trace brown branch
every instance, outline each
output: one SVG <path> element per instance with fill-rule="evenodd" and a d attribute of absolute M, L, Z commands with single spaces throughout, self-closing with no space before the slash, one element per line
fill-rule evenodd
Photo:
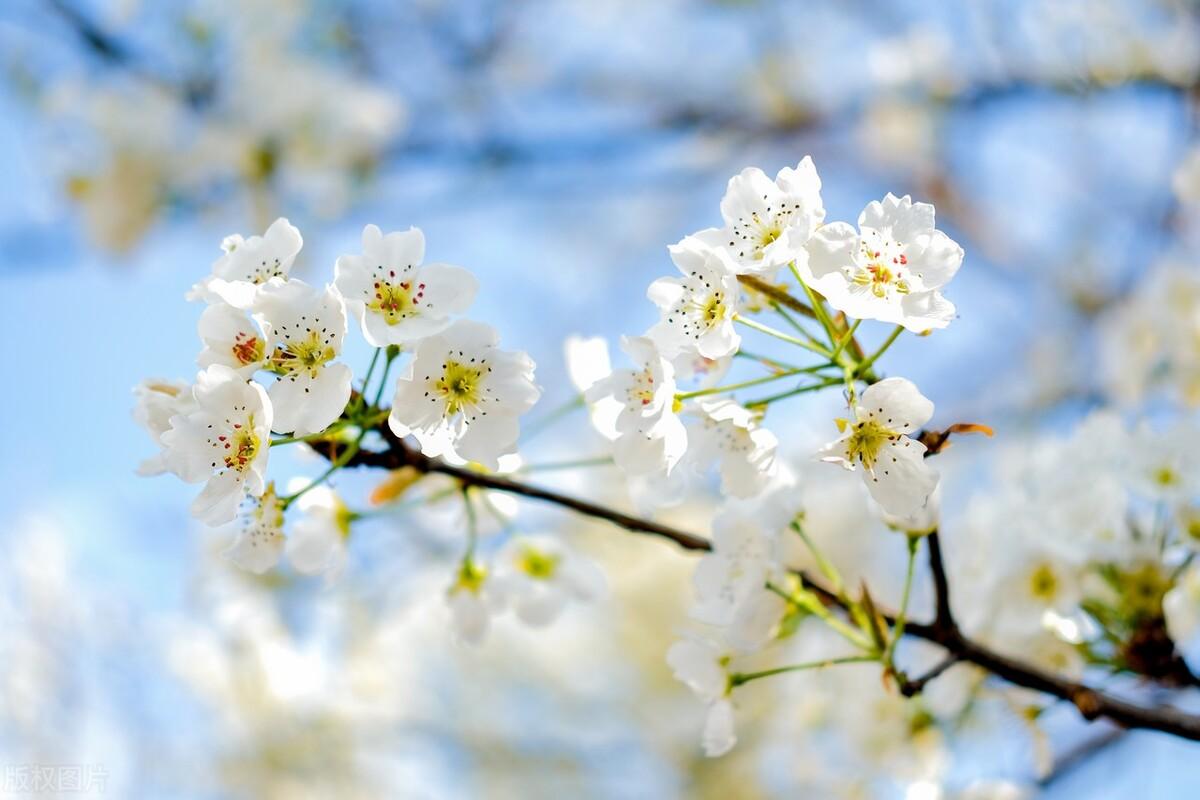
<path fill-rule="evenodd" d="M 1072 702 L 1086 720 L 1105 718 L 1123 727 L 1155 730 L 1200 742 L 1200 717 L 1167 707 L 1150 708 L 1126 701 L 1082 683 L 1065 678 L 1014 658 L 1000 654 L 963 636 L 956 626 L 939 625 L 936 620 L 932 623 L 907 622 L 905 634 L 937 644 L 957 660 L 973 664 L 1013 684 Z M 424 456 L 393 435 L 384 424 L 379 430 L 389 444 L 389 449 L 383 452 L 362 450 L 346 462 L 346 467 L 363 466 L 393 469 L 410 466 L 426 473 L 445 474 L 467 485 L 499 491 L 555 504 L 594 518 L 605 520 L 630 531 L 665 538 L 690 551 L 709 551 L 712 547 L 707 539 L 681 530 L 556 492 L 493 474 L 481 473 Z M 837 595 L 805 573 L 798 572 L 805 586 L 830 606 L 844 607 Z M 335 445 L 330 442 L 314 442 L 309 446 L 328 458 Z M 888 624 L 894 624 L 894 614 L 882 613 Z M 940 548 L 930 547 L 931 559 L 936 549 L 940 565 Z"/>

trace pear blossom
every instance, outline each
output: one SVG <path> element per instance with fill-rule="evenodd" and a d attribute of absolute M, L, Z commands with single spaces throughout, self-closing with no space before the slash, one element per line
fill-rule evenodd
<path fill-rule="evenodd" d="M 648 333 L 666 356 L 673 357 L 682 353 L 695 353 L 706 359 L 716 359 L 731 355 L 739 346 L 741 338 L 734 328 L 740 290 L 736 275 L 718 250 L 709 247 L 694 237 L 688 237 L 669 249 L 673 261 L 684 277 L 662 277 L 650 285 L 646 296 L 660 309 L 661 319 Z"/>
<path fill-rule="evenodd" d="M 559 538 L 543 535 L 523 535 L 509 540 L 496 555 L 496 578 L 518 617 L 528 625 L 539 627 L 552 623 L 562 612 L 570 600 L 585 602 L 595 600 L 603 593 L 605 586 L 604 576 L 592 562 L 573 552 Z"/>
<path fill-rule="evenodd" d="M 612 396 L 621 406 L 616 419 L 617 438 L 614 442 L 614 460 L 628 475 L 670 474 L 687 449 L 687 432 L 675 409 L 674 367 L 659 351 L 654 342 L 648 337 L 622 337 L 622 347 L 639 368 L 613 371 L 608 377 L 593 384 L 586 395 L 589 402 L 597 402 Z"/>
<path fill-rule="evenodd" d="M 303 244 L 301 233 L 284 218 L 278 218 L 262 236 L 252 236 L 246 239 L 237 234 L 227 237 L 222 243 L 223 256 L 213 263 L 211 275 L 193 287 L 188 294 L 188 300 L 203 300 L 210 303 L 220 300 L 240 309 L 249 309 L 256 299 L 260 287 L 270 281 L 279 282 L 285 281 Z"/>
<path fill-rule="evenodd" d="M 1163 597 L 1162 608 L 1168 632 L 1172 639 L 1184 653 L 1190 656 L 1194 654 L 1197 636 L 1200 631 L 1200 566 L 1192 564 L 1178 578 L 1175 584 Z"/>
<path fill-rule="evenodd" d="M 737 742 L 734 726 L 733 707 L 729 696 L 732 688 L 728 666 L 730 654 L 707 642 L 690 639 L 684 639 L 673 644 L 668 650 L 667 661 L 676 678 L 689 687 L 708 707 L 702 738 L 702 745 L 706 756 L 717 757 L 729 752 Z"/>
<path fill-rule="evenodd" d="M 410 343 L 443 330 L 450 325 L 452 315 L 464 312 L 473 301 L 479 285 L 476 278 L 464 268 L 435 263 L 423 265 L 425 242 L 422 231 L 416 228 L 384 235 L 376 225 L 366 225 L 362 235 L 363 255 L 343 255 L 337 259 L 335 284 L 345 298 L 348 309 L 359 320 L 366 340 L 375 347 Z"/>
<path fill-rule="evenodd" d="M 256 371 L 265 366 L 267 355 L 265 337 L 246 311 L 234 307 L 222 301 L 217 301 L 207 307 L 201 315 L 197 328 L 204 347 L 196 360 L 201 369 L 214 364 L 222 364 L 239 372 L 243 377 L 250 378 Z"/>
<path fill-rule="evenodd" d="M 698 465 L 707 465 L 716 460 L 721 478 L 721 491 L 734 497 L 745 498 L 757 495 L 767 487 L 778 471 L 775 458 L 778 442 L 774 434 L 759 425 L 759 416 L 729 398 L 702 397 L 696 400 L 694 416 L 699 420 L 689 431 L 689 455 Z"/>
<path fill-rule="evenodd" d="M 273 414 L 272 405 L 264 389 L 256 383 L 248 382 L 235 371 L 224 365 L 214 364 L 199 374 L 192 390 L 194 406 L 171 417 L 170 428 L 159 437 L 166 450 L 166 466 L 186 482 L 195 483 L 206 481 L 206 485 L 192 505 L 192 515 L 212 526 L 232 521 L 245 494 L 257 497 L 263 495 Z"/>
<path fill-rule="evenodd" d="M 276 413 L 274 429 L 282 433 L 292 432 L 300 436 L 322 431 L 340 415 L 350 397 L 352 371 L 346 364 L 333 363 L 340 353 L 347 326 L 345 307 L 336 289 L 331 286 L 318 290 L 298 280 L 264 286 L 254 304 L 254 315 L 267 337 L 267 368 L 279 376 L 268 392 Z"/>
<path fill-rule="evenodd" d="M 261 497 L 251 499 L 248 504 L 250 508 L 239 521 L 239 530 L 233 543 L 223 554 L 240 568 L 261 575 L 276 566 L 285 548 L 284 521 L 284 507 L 273 486 L 269 485 Z"/>
<path fill-rule="evenodd" d="M 872 496 L 887 513 L 904 517 L 917 511 L 924 505 L 938 483 L 938 474 L 924 460 L 925 446 L 907 435 L 915 432 L 932 417 L 934 406 L 910 381 L 902 378 L 888 378 L 867 387 L 853 410 L 854 420 L 837 420 L 842 436 L 821 450 L 822 461 L 841 464 L 847 471 L 861 467 L 864 481 Z"/>
<path fill-rule="evenodd" d="M 807 156 L 795 167 L 780 170 L 773 181 L 757 168 L 747 168 L 729 181 L 720 207 L 725 227 L 707 229 L 696 234 L 696 238 L 713 248 L 722 248 L 733 262 L 737 273 L 770 276 L 781 266 L 793 261 L 799 265 L 807 259 L 805 245 L 824 219 L 825 212 L 820 195 L 821 182 L 811 158 Z"/>
<path fill-rule="evenodd" d="M 699 561 L 693 574 L 693 586 L 696 600 L 690 614 L 700 622 L 720 626 L 729 626 L 741 608 L 752 598 L 765 592 L 765 584 L 776 567 L 774 532 L 767 533 L 756 515 L 737 509 L 726 509 L 713 520 L 713 550 Z"/>
<path fill-rule="evenodd" d="M 138 425 L 149 433 L 154 443 L 160 447 L 159 453 L 142 461 L 137 470 L 137 474 L 143 476 L 157 475 L 168 471 L 162 436 L 170 427 L 171 418 L 176 415 L 185 414 L 193 408 L 194 402 L 190 386 L 184 382 L 161 379 L 147 379 L 134 388 L 135 399 L 134 418 Z"/>
<path fill-rule="evenodd" d="M 330 580 L 336 579 L 345 567 L 347 556 L 346 544 L 354 516 L 336 492 L 326 486 L 315 486 L 303 492 L 296 501 L 296 506 L 301 515 L 292 525 L 291 533 L 287 536 L 285 554 L 295 570 L 308 575 L 324 574 Z M 307 481 L 302 478 L 295 487 L 289 486 L 293 491 L 300 490 Z"/>
<path fill-rule="evenodd" d="M 492 617 L 501 612 L 505 606 L 505 595 L 501 585 L 486 566 L 468 557 L 460 565 L 453 582 L 446 592 L 446 602 L 451 615 L 451 622 L 456 638 L 466 644 L 475 645 L 482 642 L 490 628 Z"/>
<path fill-rule="evenodd" d="M 806 283 L 826 297 L 832 306 L 851 317 L 895 323 L 917 333 L 945 327 L 955 316 L 955 307 L 938 291 L 954 277 L 963 260 L 963 248 L 934 227 L 934 206 L 924 203 L 913 203 L 909 195 L 899 198 L 889 193 L 883 200 L 870 203 L 859 216 L 858 231 L 845 222 L 832 222 L 819 228 L 808 243 L 808 260 L 796 263 Z"/>
<path fill-rule="evenodd" d="M 1200 429 L 1188 421 L 1163 431 L 1155 431 L 1143 426 L 1128 438 L 1130 447 L 1128 468 L 1131 487 L 1147 498 L 1179 504 L 1194 498 L 1200 491 Z"/>
<path fill-rule="evenodd" d="M 592 387 L 612 374 L 612 368 L 607 342 L 601 337 L 586 338 L 577 336 L 569 336 L 564 343 L 564 352 L 568 376 L 576 390 L 585 398 Z M 623 405 L 612 396 L 603 396 L 587 403 L 591 424 L 601 436 L 610 441 L 614 440 L 620 435 L 615 423 Z"/>
<path fill-rule="evenodd" d="M 500 457 L 515 452 L 519 433 L 519 416 L 530 409 L 540 396 L 540 388 L 533 382 L 534 364 L 525 353 L 499 350 L 497 332 L 488 325 L 460 319 L 444 331 L 422 340 L 398 381 L 388 425 L 398 437 L 413 435 L 427 457 L 453 456 L 497 470 Z"/>

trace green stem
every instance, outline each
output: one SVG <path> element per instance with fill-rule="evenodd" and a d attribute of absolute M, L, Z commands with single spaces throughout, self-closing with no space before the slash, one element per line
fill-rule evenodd
<path fill-rule="evenodd" d="M 838 665 L 872 662 L 877 660 L 872 656 L 847 656 L 790 665 L 749 673 L 732 673 L 729 678 L 731 687 L 736 687 L 751 681 L 780 674 L 818 669 Z"/>
<path fill-rule="evenodd" d="M 790 529 L 798 535 L 813 556 L 821 573 L 830 581 L 833 591 L 839 598 L 843 597 L 844 585 L 840 574 L 833 565 L 824 555 L 807 534 L 797 520 L 793 520 L 789 525 Z"/>
<path fill-rule="evenodd" d="M 368 369 L 364 378 L 360 395 L 360 409 L 366 404 L 366 395 L 369 384 L 377 363 L 380 353 L 383 348 L 375 348 Z"/>
<path fill-rule="evenodd" d="M 770 405 L 773 402 L 809 392 L 815 391 L 842 383 L 842 378 L 827 378 L 816 384 L 811 384 L 799 387 L 780 393 L 744 403 L 747 408 Z"/>
<path fill-rule="evenodd" d="M 890 335 L 880 347 L 869 357 L 865 360 L 860 362 L 855 369 L 855 374 L 859 376 L 864 376 L 871 367 L 891 346 L 905 329 L 902 325 L 897 325 Z"/>
<path fill-rule="evenodd" d="M 803 594 L 794 594 L 768 582 L 766 588 L 791 603 L 807 611 L 820 619 L 829 627 L 855 646 L 862 650 L 873 653 L 877 652 L 873 644 L 865 638 L 861 632 L 851 627 L 833 615 L 815 596 L 807 597 Z"/>
<path fill-rule="evenodd" d="M 827 358 L 829 357 L 829 350 L 805 340 L 789 335 L 751 319 L 739 315 L 735 317 L 735 321 L 766 334 L 798 346 Z"/>
<path fill-rule="evenodd" d="M 777 313 L 795 330 L 810 342 L 816 346 L 823 347 L 821 341 L 815 337 L 805 328 L 803 324 L 788 312 L 785 307 L 778 303 L 772 303 L 772 309 Z"/>
<path fill-rule="evenodd" d="M 379 385 L 372 403 L 372 407 L 378 408 L 387 384 L 387 379 L 392 363 L 398 357 L 398 352 L 394 351 L 392 347 L 389 347 Z"/>
<path fill-rule="evenodd" d="M 847 330 L 845 334 L 839 339 L 830 357 L 830 362 L 837 362 L 838 358 L 847 345 L 853 338 L 863 320 L 859 319 L 854 322 Z"/>
<path fill-rule="evenodd" d="M 465 562 L 472 562 L 478 538 L 478 522 L 475 509 L 471 501 L 470 495 L 471 487 L 463 483 L 461 491 L 468 523 L 468 544 L 464 559 Z"/>
<path fill-rule="evenodd" d="M 684 400 L 696 397 L 730 392 L 783 379 L 810 372 L 811 368 L 791 370 L 760 377 L 738 383 L 675 394 L 676 400 Z"/>
<path fill-rule="evenodd" d="M 920 542 L 923 537 L 909 535 L 908 540 L 908 555 L 905 579 L 900 607 L 896 614 L 891 637 L 884 655 L 883 662 L 889 668 L 893 667 L 893 659 L 896 646 L 903 636 L 906 623 L 906 615 L 912 587 L 916 558 Z"/>
<path fill-rule="evenodd" d="M 735 357 L 739 357 L 757 362 L 769 368 L 781 370 L 792 370 L 801 369 L 794 365 L 783 362 L 773 358 L 748 352 L 743 349 L 740 349 L 734 353 Z"/>
<path fill-rule="evenodd" d="M 327 438 L 332 434 L 351 424 L 351 420 L 345 419 L 340 419 L 331 424 L 328 428 L 320 432 L 303 436 L 293 436 L 276 438 L 271 440 L 270 445 L 274 446 L 290 444 L 300 442 L 306 442 L 319 441 Z"/>
<path fill-rule="evenodd" d="M 825 308 L 824 303 L 807 284 L 803 279 L 794 261 L 789 262 L 789 268 L 795 278 L 804 291 L 817 319 L 825 330 L 830 342 L 831 347 L 836 347 L 837 336 L 835 327 Z"/>

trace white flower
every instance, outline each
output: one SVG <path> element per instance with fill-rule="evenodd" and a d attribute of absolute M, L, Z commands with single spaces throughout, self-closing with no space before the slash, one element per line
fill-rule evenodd
<path fill-rule="evenodd" d="M 934 409 L 933 403 L 923 396 L 911 382 L 902 378 L 888 378 L 868 387 L 853 410 L 854 420 L 837 420 L 843 436 L 823 448 L 820 454 L 824 461 L 841 464 L 850 471 L 861 465 L 864 481 L 872 496 L 888 514 L 906 516 L 920 510 L 938 483 L 938 474 L 924 460 L 925 446 L 908 436 L 930 419 Z"/>
<path fill-rule="evenodd" d="M 955 307 L 938 292 L 957 272 L 963 260 L 963 248 L 934 227 L 934 207 L 927 203 L 913 203 L 908 195 L 900 199 L 889 193 L 882 202 L 871 202 L 859 216 L 859 232 L 847 223 L 835 222 L 820 227 L 808 243 L 808 261 L 798 265 L 805 282 L 825 296 L 833 307 L 854 318 L 879 320 L 899 324 L 916 333 L 945 327 L 955 315 Z"/>
<path fill-rule="evenodd" d="M 332 363 L 340 353 L 347 326 L 345 307 L 335 288 L 316 289 L 299 280 L 264 286 L 254 304 L 255 315 L 267 337 L 267 367 L 279 376 L 269 391 L 275 414 L 274 430 L 283 433 L 292 432 L 300 436 L 322 431 L 340 415 L 350 397 L 352 371 L 346 364 Z"/>
<path fill-rule="evenodd" d="M 266 343 L 263 334 L 245 311 L 218 300 L 207 307 L 201 315 L 198 325 L 198 331 L 204 347 L 196 361 L 202 369 L 214 364 L 221 364 L 232 368 L 247 379 L 266 364 Z"/>
<path fill-rule="evenodd" d="M 565 360 L 569 378 L 576 389 L 585 397 L 593 386 L 611 375 L 612 369 L 607 343 L 602 337 L 585 338 L 577 336 L 569 336 L 564 343 Z M 609 395 L 587 403 L 591 424 L 604 439 L 615 440 L 619 434 L 615 423 L 623 405 Z"/>
<path fill-rule="evenodd" d="M 490 628 L 492 617 L 503 610 L 505 604 L 503 592 L 495 579 L 491 578 L 487 567 L 467 558 L 461 564 L 456 574 L 454 582 L 447 591 L 446 600 L 451 616 L 452 625 L 457 638 L 464 643 L 474 645 L 482 642 Z"/>
<path fill-rule="evenodd" d="M 416 228 L 384 235 L 376 225 L 367 225 L 362 234 L 363 256 L 344 255 L 337 259 L 335 284 L 345 298 L 349 309 L 361 323 L 364 336 L 375 347 L 409 343 L 441 331 L 450 325 L 452 315 L 464 312 L 472 303 L 479 284 L 470 272 L 459 267 L 442 264 L 420 265 L 424 257 L 425 242 L 422 231 Z"/>
<path fill-rule="evenodd" d="M 220 300 L 240 309 L 248 309 L 254 302 L 260 286 L 274 279 L 286 280 L 295 259 L 303 244 L 301 233 L 284 218 L 279 218 L 269 227 L 264 235 L 245 239 L 236 234 L 226 237 L 222 244 L 224 255 L 213 264 L 211 275 L 196 285 L 188 294 L 188 300 L 203 300 L 210 303 Z"/>
<path fill-rule="evenodd" d="M 289 561 L 297 571 L 310 575 L 324 574 L 331 581 L 344 569 L 347 558 L 346 542 L 349 536 L 353 515 L 335 491 L 325 486 L 316 486 L 304 492 L 295 502 L 302 516 L 294 522 L 284 550 Z M 301 489 L 308 479 L 301 479 L 292 491 Z"/>
<path fill-rule="evenodd" d="M 1190 653 L 1193 649 L 1194 639 L 1200 630 L 1200 566 L 1193 564 L 1179 577 L 1174 587 L 1165 594 L 1162 605 L 1168 633 L 1181 651 Z"/>
<path fill-rule="evenodd" d="M 911 535 L 925 535 L 937 529 L 940 523 L 941 488 L 939 484 L 930 495 L 923 505 L 908 515 L 897 515 L 882 511 L 882 519 L 889 528 Z"/>
<path fill-rule="evenodd" d="M 170 427 L 160 438 L 166 449 L 166 466 L 184 480 L 193 483 L 208 482 L 192 505 L 192 515 L 213 526 L 233 520 L 245 493 L 258 497 L 264 490 L 272 416 L 272 406 L 265 391 L 256 383 L 248 382 L 232 369 L 222 365 L 212 365 L 198 375 L 193 391 L 194 407 L 172 417 Z"/>
<path fill-rule="evenodd" d="M 718 359 L 732 354 L 740 345 L 740 337 L 733 327 L 738 307 L 739 287 L 736 276 L 718 252 L 694 237 L 688 237 L 669 249 L 672 259 L 684 277 L 680 278 L 669 277 L 657 279 L 648 289 L 647 296 L 660 310 L 660 320 L 648 333 L 666 356 L 673 357 L 682 353 L 695 353 L 707 359 Z"/>
<path fill-rule="evenodd" d="M 675 394 L 674 367 L 659 352 L 653 341 L 645 337 L 623 337 L 621 346 L 638 366 L 635 370 L 615 370 L 605 379 L 596 382 L 587 393 L 588 402 L 598 402 L 607 397 L 613 397 L 621 406 L 616 418 L 617 438 L 614 442 L 614 461 L 628 474 L 634 476 L 671 472 L 687 449 L 687 432 L 675 409 Z"/>
<path fill-rule="evenodd" d="M 510 539 L 496 556 L 497 578 L 507 599 L 520 619 L 527 624 L 540 627 L 552 623 L 561 613 L 569 601 L 592 601 L 604 592 L 604 576 L 594 564 L 568 549 L 558 538 L 540 535 L 526 535 Z"/>
<path fill-rule="evenodd" d="M 1128 437 L 1128 443 L 1131 448 L 1129 463 L 1130 481 L 1134 489 L 1147 498 L 1179 504 L 1194 498 L 1200 489 L 1200 429 L 1185 420 L 1164 431 L 1154 431 L 1144 425 L 1133 435 Z"/>
<path fill-rule="evenodd" d="M 730 678 L 727 668 L 729 655 L 705 642 L 687 639 L 674 643 L 668 650 L 667 661 L 677 679 L 684 683 L 709 706 L 702 741 L 704 752 L 708 757 L 724 756 L 736 743 L 732 704 L 729 698 L 731 687 Z"/>
<path fill-rule="evenodd" d="M 497 332 L 489 326 L 461 319 L 442 332 L 421 341 L 404 374 L 399 378 L 388 425 L 397 436 L 415 435 L 425 456 L 452 456 L 479 463 L 492 470 L 498 469 L 500 457 L 515 452 L 519 433 L 519 416 L 530 409 L 540 396 L 540 389 L 533 382 L 534 364 L 525 353 L 499 350 Z"/>
<path fill-rule="evenodd" d="M 162 436 L 170 427 L 170 421 L 173 416 L 187 413 L 195 406 L 190 386 L 184 382 L 161 379 L 147 379 L 134 388 L 135 404 L 133 415 L 137 424 L 147 431 L 156 445 L 163 447 Z M 169 469 L 164 452 L 155 455 L 142 461 L 137 470 L 137 475 L 148 476 L 161 474 Z"/>
<path fill-rule="evenodd" d="M 795 260 L 799 266 L 806 258 L 805 245 L 826 214 L 820 196 L 821 182 L 811 158 L 806 156 L 795 168 L 782 168 L 773 182 L 759 168 L 747 168 L 729 181 L 726 193 L 720 204 L 725 227 L 703 230 L 695 236 L 712 247 L 723 248 L 734 262 L 738 273 L 770 276 L 782 265 Z"/>
<path fill-rule="evenodd" d="M 223 554 L 241 568 L 256 574 L 262 574 L 274 567 L 278 562 L 285 546 L 285 537 L 283 531 L 284 517 L 283 506 L 272 486 L 268 486 L 260 498 L 253 498 L 250 510 L 240 519 L 240 528 L 233 543 Z"/>
<path fill-rule="evenodd" d="M 693 575 L 693 585 L 697 601 L 690 614 L 699 621 L 716 626 L 728 626 L 750 598 L 766 591 L 765 585 L 775 565 L 775 542 L 754 516 L 735 510 L 726 510 L 715 518 L 713 524 L 713 550 L 699 561 Z"/>
<path fill-rule="evenodd" d="M 705 397 L 697 399 L 695 406 L 700 423 L 689 431 L 690 455 L 702 466 L 717 460 L 720 474 L 722 491 L 739 498 L 753 497 L 763 491 L 777 473 L 775 457 L 778 441 L 773 433 L 759 426 L 757 415 L 731 399 Z"/>

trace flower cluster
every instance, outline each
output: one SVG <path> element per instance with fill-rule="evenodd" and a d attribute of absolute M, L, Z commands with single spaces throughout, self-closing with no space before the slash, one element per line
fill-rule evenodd
<path fill-rule="evenodd" d="M 541 391 L 533 381 L 534 363 L 524 354 L 500 350 L 496 332 L 487 325 L 460 318 L 473 302 L 478 282 L 464 268 L 424 262 L 424 236 L 416 229 L 385 234 L 372 224 L 363 231 L 362 253 L 338 258 L 333 282 L 317 288 L 291 275 L 304 240 L 286 219 L 278 219 L 260 236 L 227 236 L 209 275 L 192 287 L 187 298 L 206 304 L 197 325 L 202 348 L 196 361 L 202 369 L 193 384 L 155 380 L 138 386 L 135 416 L 161 449 L 139 468 L 144 475 L 171 472 L 187 482 L 206 484 L 191 507 L 194 517 L 211 526 L 234 524 L 239 532 L 227 555 L 250 572 L 266 572 L 285 554 L 299 572 L 337 574 L 345 562 L 350 525 L 357 517 L 325 483 L 333 470 L 314 480 L 301 480 L 282 495 L 266 477 L 272 447 L 298 441 L 326 441 L 342 448 L 343 459 L 354 455 L 366 434 L 385 422 L 395 437 L 412 436 L 423 455 L 497 468 L 501 459 L 515 454 L 520 416 L 534 405 Z M 367 342 L 378 349 L 357 393 L 351 368 L 341 360 L 348 329 L 348 311 L 358 322 Z M 387 387 L 386 368 L 371 403 L 365 399 L 377 360 L 385 359 L 387 366 L 411 353 L 393 388 L 394 403 L 384 411 L 378 405 Z M 303 517 L 285 534 L 285 513 L 294 502 Z"/>

